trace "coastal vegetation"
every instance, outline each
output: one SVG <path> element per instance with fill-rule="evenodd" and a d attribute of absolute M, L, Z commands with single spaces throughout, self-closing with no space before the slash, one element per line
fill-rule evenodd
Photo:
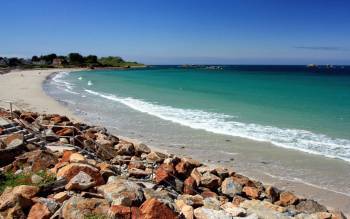
<path fill-rule="evenodd" d="M 38 186 L 46 184 L 55 181 L 55 177 L 51 174 L 45 171 L 40 171 L 36 173 L 30 172 L 26 173 L 22 172 L 18 173 L 9 172 L 2 175 L 0 175 L 0 194 L 4 191 L 6 187 L 13 187 L 21 185 L 36 185 Z M 35 176 L 38 179 L 37 182 L 33 182 L 32 180 Z"/>
<path fill-rule="evenodd" d="M 98 59 L 98 62 L 104 66 L 118 67 L 135 66 L 141 66 L 144 64 L 140 64 L 136 62 L 124 61 L 121 57 L 117 57 L 110 56 L 106 57 L 102 57 Z"/>
<path fill-rule="evenodd" d="M 137 66 L 138 67 L 145 65 L 139 63 L 130 61 L 126 61 L 122 58 L 118 56 L 99 57 L 95 55 L 84 56 L 78 53 L 70 53 L 66 56 L 53 54 L 43 55 L 37 56 L 35 55 L 30 58 L 6 57 L 0 57 L 0 68 L 37 68 L 74 67 L 87 67 L 91 68 L 100 67 L 121 67 L 125 68 Z"/>

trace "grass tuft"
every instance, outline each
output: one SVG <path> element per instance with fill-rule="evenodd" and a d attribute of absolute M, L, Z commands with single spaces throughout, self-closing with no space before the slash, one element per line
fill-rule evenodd
<path fill-rule="evenodd" d="M 24 173 L 14 174 L 13 172 L 9 172 L 1 175 L 0 178 L 0 195 L 6 188 L 7 187 L 13 187 L 21 185 L 33 185 L 40 186 L 52 182 L 56 180 L 56 177 L 52 174 L 49 173 L 45 171 L 40 171 L 36 173 Z M 31 180 L 31 175 L 36 174 L 43 178 L 43 179 L 40 183 L 36 184 L 32 183 Z"/>
<path fill-rule="evenodd" d="M 86 214 L 85 219 L 107 219 L 108 217 L 104 215 L 98 214 L 89 214 L 91 215 L 87 215 Z"/>

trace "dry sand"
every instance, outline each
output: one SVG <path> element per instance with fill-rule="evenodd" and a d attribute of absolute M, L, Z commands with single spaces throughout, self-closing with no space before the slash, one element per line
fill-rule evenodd
<path fill-rule="evenodd" d="M 40 69 L 36 70 L 21 70 L 13 71 L 7 74 L 0 75 L 0 106 L 7 108 L 9 107 L 9 103 L 2 102 L 2 100 L 6 100 L 13 101 L 15 104 L 14 109 L 18 109 L 29 110 L 44 113 L 56 113 L 66 115 L 76 121 L 81 121 L 83 120 L 73 114 L 73 112 L 49 96 L 44 92 L 42 84 L 50 74 L 62 71 L 78 71 L 83 69 L 49 69 L 47 70 Z M 321 203 L 333 208 L 340 208 L 347 216 L 350 215 L 349 204 L 349 197 L 344 195 L 335 193 L 300 183 L 289 184 L 289 182 L 283 182 L 283 180 L 275 180 L 271 178 L 264 178 L 266 179 L 260 178 L 263 182 L 273 184 L 280 188 L 285 188 L 293 190 L 299 195 L 317 200 L 322 200 Z"/>
<path fill-rule="evenodd" d="M 61 104 L 50 97 L 43 91 L 42 84 L 49 75 L 55 72 L 66 71 L 77 71 L 81 69 L 51 69 L 45 70 L 39 69 L 41 70 L 15 70 L 10 72 L 6 74 L 0 75 L 0 106 L 7 108 L 9 108 L 9 104 L 3 101 L 13 101 L 14 103 L 13 109 L 20 109 L 34 111 L 44 113 L 57 113 L 66 115 L 76 120 L 80 119 L 75 115 L 68 109 Z"/>

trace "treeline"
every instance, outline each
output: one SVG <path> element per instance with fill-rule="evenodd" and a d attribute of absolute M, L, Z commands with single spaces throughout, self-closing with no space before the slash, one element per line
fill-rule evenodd
<path fill-rule="evenodd" d="M 38 56 L 34 56 L 30 59 L 27 59 L 15 57 L 6 58 L 8 57 L 0 57 L 0 67 L 4 68 L 9 67 L 33 68 L 37 68 L 39 67 L 43 68 L 66 67 L 88 67 L 92 68 L 97 67 L 122 67 L 143 66 L 143 64 L 123 60 L 121 57 L 116 56 L 100 57 L 95 56 L 97 55 L 92 55 L 84 56 L 78 53 L 70 53 L 66 56 L 57 55 L 53 53 L 53 54 L 44 55 Z"/>

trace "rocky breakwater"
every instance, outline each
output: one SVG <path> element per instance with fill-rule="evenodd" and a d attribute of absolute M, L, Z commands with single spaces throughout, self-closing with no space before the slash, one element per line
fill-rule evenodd
<path fill-rule="evenodd" d="M 77 219 L 90 218 L 136 218 L 151 219 L 166 218 L 206 219 L 245 218 L 254 219 L 261 218 L 272 219 L 276 218 L 319 219 L 345 219 L 344 215 L 339 211 L 330 210 L 313 200 L 299 197 L 289 191 L 282 191 L 272 186 L 264 185 L 260 182 L 250 179 L 231 170 L 219 167 L 211 168 L 193 159 L 154 151 L 144 144 L 128 142 L 110 134 L 103 128 L 70 121 L 67 117 L 58 115 L 43 115 L 27 112 L 16 112 L 16 122 L 27 129 L 35 130 L 35 134 L 45 138 L 45 146 L 27 142 L 22 139 L 23 147 L 19 147 L 15 157 L 1 167 L 0 180 L 0 218 L 28 218 L 32 219 L 51 218 Z M 8 141 L 14 138 L 13 134 L 0 133 L 2 150 L 14 141 Z"/>

